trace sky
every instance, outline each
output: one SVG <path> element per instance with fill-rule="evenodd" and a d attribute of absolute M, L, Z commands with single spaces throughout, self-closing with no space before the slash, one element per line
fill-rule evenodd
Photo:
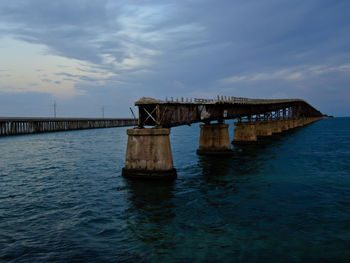
<path fill-rule="evenodd" d="M 350 116 L 350 0 L 344 0 L 162 0 L 0 0 L 0 117 L 53 117 L 53 105 L 56 100 L 58 117 L 102 117 L 103 107 L 105 117 L 131 117 L 130 106 L 135 110 L 134 102 L 142 97 L 151 97 L 163 100 L 167 97 L 214 98 L 218 95 L 257 98 L 299 98 L 307 101 L 323 113 L 338 116 Z"/>

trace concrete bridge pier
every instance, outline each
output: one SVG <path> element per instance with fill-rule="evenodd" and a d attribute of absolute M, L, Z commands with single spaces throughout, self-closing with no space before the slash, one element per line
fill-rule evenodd
<path fill-rule="evenodd" d="M 305 126 L 309 124 L 308 119 L 309 118 L 304 117 L 303 120 L 303 126 Z"/>
<path fill-rule="evenodd" d="M 294 123 L 293 119 L 289 118 L 290 119 L 287 119 L 289 129 L 294 129 Z"/>
<path fill-rule="evenodd" d="M 122 176 L 129 178 L 152 179 L 174 179 L 178 176 L 176 170 L 174 168 L 169 136 L 170 132 L 170 129 L 162 128 L 136 128 L 127 130 L 128 138 L 125 167 L 122 171 Z"/>
<path fill-rule="evenodd" d="M 299 126 L 299 120 L 297 118 L 293 118 L 292 120 L 293 122 L 293 126 L 294 128 L 298 128 Z"/>
<path fill-rule="evenodd" d="M 271 136 L 272 135 L 271 122 L 272 121 L 259 121 L 257 122 L 255 127 L 256 131 L 256 136 L 261 137 Z"/>
<path fill-rule="evenodd" d="M 283 119 L 279 121 L 280 123 L 282 133 L 283 131 L 287 131 L 289 130 L 289 126 L 287 120 L 285 119 Z"/>
<path fill-rule="evenodd" d="M 280 121 L 281 120 L 272 120 L 271 122 L 271 126 L 272 132 L 273 134 L 277 134 L 282 132 L 282 127 Z"/>
<path fill-rule="evenodd" d="M 257 143 L 256 123 L 248 121 L 249 122 L 236 122 L 234 125 L 234 138 L 232 143 L 235 144 L 248 144 L 253 143 L 251 144 Z"/>
<path fill-rule="evenodd" d="M 308 124 L 310 124 L 319 120 L 321 118 L 315 117 L 309 117 L 308 120 Z"/>
<path fill-rule="evenodd" d="M 303 119 L 302 118 L 298 118 L 294 121 L 296 121 L 296 127 L 301 127 L 305 124 L 303 124 Z"/>
<path fill-rule="evenodd" d="M 229 136 L 228 129 L 229 125 L 222 123 L 217 123 L 215 124 L 206 124 L 200 125 L 201 130 L 200 133 L 199 147 L 197 150 L 197 154 L 202 155 L 210 155 L 227 154 L 231 154 L 232 152 Z"/>
<path fill-rule="evenodd" d="M 298 119 L 298 127 L 303 127 L 305 123 L 304 122 L 304 118 L 302 117 Z"/>

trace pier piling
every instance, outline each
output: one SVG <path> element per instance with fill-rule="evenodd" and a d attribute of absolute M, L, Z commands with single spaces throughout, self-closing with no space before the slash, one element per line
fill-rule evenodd
<path fill-rule="evenodd" d="M 154 179 L 174 179 L 177 177 L 177 173 L 174 168 L 169 136 L 170 132 L 170 129 L 164 128 L 137 128 L 133 129 L 128 129 L 127 132 L 128 138 L 126 156 L 125 166 L 122 171 L 122 176 L 129 178 Z"/>

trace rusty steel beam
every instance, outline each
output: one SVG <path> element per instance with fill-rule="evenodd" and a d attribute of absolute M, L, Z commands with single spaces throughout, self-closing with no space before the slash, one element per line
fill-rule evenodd
<path fill-rule="evenodd" d="M 275 99 L 271 100 L 240 98 L 233 97 L 225 98 L 218 96 L 217 100 L 196 99 L 188 101 L 183 99 L 174 101 L 162 101 L 150 98 L 143 98 L 134 103 L 139 109 L 139 116 L 138 123 L 139 127 L 149 126 L 166 127 L 166 128 L 200 122 L 208 123 L 211 121 L 223 122 L 223 120 L 257 116 L 263 114 L 271 118 L 284 118 L 319 117 L 323 114 L 305 101 L 298 99 Z M 288 117 L 285 113 L 288 108 Z"/>

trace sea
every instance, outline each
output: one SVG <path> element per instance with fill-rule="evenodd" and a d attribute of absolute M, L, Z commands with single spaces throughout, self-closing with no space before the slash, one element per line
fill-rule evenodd
<path fill-rule="evenodd" d="M 304 127 L 275 136 L 257 145 L 232 146 L 233 155 L 212 157 L 196 155 L 200 131 L 199 124 L 172 128 L 170 137 L 174 162 L 179 177 L 174 181 L 141 181 L 122 178 L 121 171 L 124 166 L 127 140 L 126 127 L 49 133 L 4 137 L 0 137 L 0 262 L 249 262 L 350 262 L 350 118 L 336 118 L 321 120 Z M 229 121 L 230 135 L 233 139 L 233 122 Z"/>

